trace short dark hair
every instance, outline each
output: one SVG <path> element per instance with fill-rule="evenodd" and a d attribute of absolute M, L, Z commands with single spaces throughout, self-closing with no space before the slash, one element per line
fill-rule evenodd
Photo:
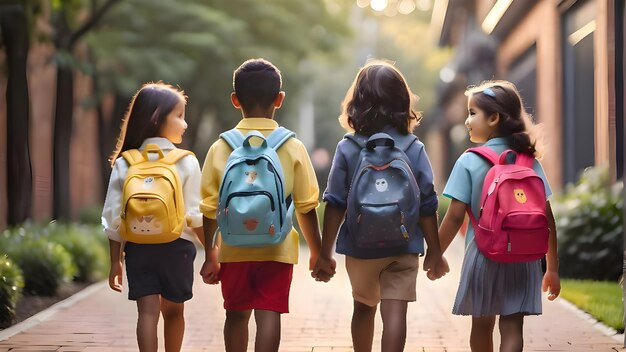
<path fill-rule="evenodd" d="M 356 132 L 368 136 L 381 131 L 386 126 L 392 126 L 401 134 L 410 134 L 421 119 L 421 114 L 411 108 L 419 98 L 411 91 L 403 75 L 396 67 L 384 61 L 372 61 L 364 66 L 358 73 L 352 85 L 348 90 L 342 104 L 342 112 L 339 118 L 340 124 L 347 130 Z"/>
<path fill-rule="evenodd" d="M 244 111 L 259 108 L 269 108 L 279 93 L 282 86 L 282 78 L 280 72 L 277 67 L 270 62 L 261 58 L 248 60 L 243 63 L 234 71 L 233 78 L 233 89 Z"/>
<path fill-rule="evenodd" d="M 158 136 L 161 129 L 165 122 L 167 117 L 177 104 L 181 103 L 186 104 L 187 97 L 182 90 L 171 85 L 159 81 L 155 83 L 146 83 L 140 89 L 132 98 L 127 111 L 122 121 L 120 131 L 116 146 L 109 160 L 112 167 L 121 153 L 127 150 L 139 148 L 145 139 Z"/>

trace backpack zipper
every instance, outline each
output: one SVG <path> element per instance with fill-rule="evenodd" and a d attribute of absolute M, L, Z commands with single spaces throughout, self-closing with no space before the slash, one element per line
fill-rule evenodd
<path fill-rule="evenodd" d="M 226 204 L 224 208 L 228 208 L 229 202 L 235 197 L 245 195 L 264 195 L 268 197 L 270 201 L 271 209 L 273 211 L 275 211 L 275 208 L 273 200 L 269 191 L 251 191 L 249 192 L 236 192 L 232 193 L 227 197 Z"/>
<path fill-rule="evenodd" d="M 497 177 L 492 183 L 489 187 L 490 189 L 492 188 L 491 192 L 488 191 L 487 195 L 481 205 L 479 212 L 479 220 L 481 216 L 482 218 L 483 209 L 486 203 L 488 198 L 492 195 L 496 188 L 500 177 Z"/>

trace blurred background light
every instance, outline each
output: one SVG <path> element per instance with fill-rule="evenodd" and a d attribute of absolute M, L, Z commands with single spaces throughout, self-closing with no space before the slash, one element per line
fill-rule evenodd
<path fill-rule="evenodd" d="M 388 4 L 388 1 L 386 0 L 372 0 L 370 5 L 373 10 L 381 12 L 384 11 Z"/>
<path fill-rule="evenodd" d="M 392 17 L 397 15 L 399 10 L 398 7 L 397 0 L 388 0 L 388 2 L 387 6 L 384 11 L 384 14 L 389 17 Z"/>
<path fill-rule="evenodd" d="M 570 35 L 568 37 L 568 41 L 570 45 L 574 46 L 587 36 L 592 33 L 596 30 L 596 21 L 592 20 Z"/>
<path fill-rule="evenodd" d="M 416 7 L 416 6 L 413 0 L 401 0 L 398 4 L 397 8 L 399 13 L 406 15 L 414 11 Z"/>
<path fill-rule="evenodd" d="M 494 5 L 485 18 L 481 26 L 484 32 L 490 34 L 496 26 L 508 8 L 511 4 L 513 0 L 498 0 Z"/>
<path fill-rule="evenodd" d="M 416 6 L 418 10 L 423 11 L 429 11 L 431 8 L 432 4 L 432 0 L 417 0 L 416 2 Z"/>
<path fill-rule="evenodd" d="M 358 0 L 356 1 L 357 5 L 361 8 L 364 8 L 370 5 L 370 0 Z"/>
<path fill-rule="evenodd" d="M 459 124 L 453 125 L 455 126 L 450 129 L 449 135 L 450 139 L 456 144 L 461 144 L 465 142 L 467 137 L 468 137 L 468 131 L 464 123 L 463 124 Z"/>
<path fill-rule="evenodd" d="M 439 71 L 439 76 L 442 81 L 446 83 L 449 83 L 453 81 L 456 75 L 455 71 L 449 67 L 444 67 Z"/>

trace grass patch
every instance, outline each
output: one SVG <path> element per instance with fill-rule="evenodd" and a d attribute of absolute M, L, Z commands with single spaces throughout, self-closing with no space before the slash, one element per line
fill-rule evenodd
<path fill-rule="evenodd" d="M 622 289 L 617 282 L 583 280 L 565 279 L 561 279 L 561 286 L 562 288 L 560 296 L 567 300 L 606 325 L 620 332 L 624 332 L 624 322 L 623 324 L 624 309 L 622 301 Z"/>

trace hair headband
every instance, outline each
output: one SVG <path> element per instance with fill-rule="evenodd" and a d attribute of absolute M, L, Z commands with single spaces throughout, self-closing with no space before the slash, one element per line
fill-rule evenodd
<path fill-rule="evenodd" d="M 491 88 L 487 88 L 483 90 L 482 93 L 491 97 L 494 98 L 496 97 L 496 95 L 492 89 Z"/>

